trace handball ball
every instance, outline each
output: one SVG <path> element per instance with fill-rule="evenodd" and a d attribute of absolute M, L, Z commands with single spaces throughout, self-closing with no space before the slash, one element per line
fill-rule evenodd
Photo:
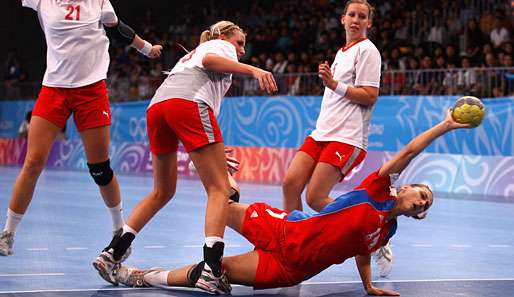
<path fill-rule="evenodd" d="M 485 113 L 485 108 L 481 100 L 476 97 L 470 96 L 463 96 L 457 100 L 454 106 L 453 110 L 452 115 L 456 122 L 463 124 L 471 124 L 472 127 L 476 127 L 480 125 L 484 117 Z"/>

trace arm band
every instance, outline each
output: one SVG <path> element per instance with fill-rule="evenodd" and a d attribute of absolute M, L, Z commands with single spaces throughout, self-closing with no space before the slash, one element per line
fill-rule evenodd
<path fill-rule="evenodd" d="M 344 97 L 346 93 L 349 86 L 347 86 L 349 85 L 341 82 L 338 82 L 336 89 L 333 91 L 337 94 L 343 97 Z"/>
<path fill-rule="evenodd" d="M 152 45 L 149 42 L 145 41 L 144 40 L 144 44 L 143 48 L 139 49 L 138 50 L 135 46 L 134 48 L 135 48 L 141 53 L 148 57 L 152 49 Z"/>
<path fill-rule="evenodd" d="M 119 39 L 124 41 L 129 45 L 131 45 L 136 35 L 135 31 L 130 27 L 124 23 L 120 20 L 119 20 L 117 25 L 113 27 L 107 27 L 106 30 L 109 34 L 111 37 Z"/>

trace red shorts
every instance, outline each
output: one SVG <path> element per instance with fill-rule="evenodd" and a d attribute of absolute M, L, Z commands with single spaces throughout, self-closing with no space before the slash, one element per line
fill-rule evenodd
<path fill-rule="evenodd" d="M 157 154 L 164 154 L 178 151 L 178 140 L 182 142 L 187 152 L 191 152 L 208 144 L 219 142 L 223 142 L 220 130 L 212 110 L 206 104 L 178 98 L 174 98 L 157 103 L 147 111 L 147 128 L 150 146 L 152 153 Z"/>
<path fill-rule="evenodd" d="M 259 259 L 254 286 L 254 288 L 259 289 L 293 286 L 304 280 L 304 273 L 295 271 L 285 265 L 280 245 L 284 240 L 284 223 L 288 213 L 279 209 L 274 208 L 264 203 L 255 203 L 250 205 L 246 211 L 241 233 L 246 239 L 254 245 L 259 254 Z"/>
<path fill-rule="evenodd" d="M 104 126 L 111 125 L 111 115 L 105 82 L 102 80 L 90 85 L 76 88 L 62 88 L 43 86 L 42 87 L 32 113 L 32 115 L 41 117 L 51 122 L 60 128 L 64 128 L 67 120 L 73 111 L 74 119 L 78 131 Z"/>
<path fill-rule="evenodd" d="M 349 174 L 351 170 L 361 163 L 364 159 L 367 153 L 364 150 L 349 144 L 333 141 L 315 141 L 312 137 L 308 136 L 299 150 L 306 153 L 310 156 L 317 162 L 327 163 L 339 168 L 343 176 L 343 178 Z"/>

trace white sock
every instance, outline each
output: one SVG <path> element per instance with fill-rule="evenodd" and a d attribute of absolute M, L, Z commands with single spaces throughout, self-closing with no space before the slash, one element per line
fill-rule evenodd
<path fill-rule="evenodd" d="M 135 235 L 136 237 L 137 235 L 139 233 L 132 228 L 126 224 L 124 224 L 123 227 L 123 231 L 121 235 L 122 235 L 129 232 Z"/>
<path fill-rule="evenodd" d="M 167 286 L 169 286 L 167 280 L 169 271 L 161 271 L 159 272 L 154 272 L 144 275 L 144 281 L 154 287 Z"/>
<path fill-rule="evenodd" d="M 111 215 L 113 226 L 113 230 L 115 231 L 123 227 L 124 226 L 123 211 L 122 207 L 122 203 L 121 202 L 116 206 L 108 209 Z"/>
<path fill-rule="evenodd" d="M 8 207 L 7 214 L 7 218 L 4 230 L 5 231 L 11 232 L 15 232 L 18 225 L 21 221 L 23 216 L 23 214 L 18 214 L 14 212 L 10 209 Z"/>
<path fill-rule="evenodd" d="M 205 243 L 207 247 L 212 248 L 215 243 L 218 242 L 224 242 L 223 238 L 215 236 L 210 236 L 205 238 Z"/>

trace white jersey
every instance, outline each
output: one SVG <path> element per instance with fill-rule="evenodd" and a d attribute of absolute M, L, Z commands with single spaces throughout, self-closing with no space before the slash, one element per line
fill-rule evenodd
<path fill-rule="evenodd" d="M 117 24 L 118 19 L 109 0 L 22 0 L 22 5 L 33 9 L 37 11 L 41 26 L 45 35 L 47 46 L 47 66 L 42 85 L 53 87 L 74 88 L 88 85 L 106 78 L 109 62 L 109 56 L 108 52 L 109 42 L 102 24 Z"/>
<path fill-rule="evenodd" d="M 204 68 L 202 61 L 209 52 L 234 61 L 238 61 L 235 46 L 229 42 L 218 39 L 202 43 L 194 50 L 179 60 L 168 76 L 158 89 L 152 99 L 148 108 L 159 102 L 174 98 L 179 98 L 197 102 L 202 102 L 208 105 L 213 111 L 216 117 L 219 113 L 222 98 L 230 87 L 232 80 L 232 74 L 212 72 Z"/>
<path fill-rule="evenodd" d="M 320 114 L 317 121 L 315 130 L 309 135 L 317 141 L 334 141 L 346 143 L 367 151 L 369 125 L 373 106 L 366 106 L 355 103 L 346 98 L 339 95 L 330 89 L 325 88 L 321 106 Z M 331 67 L 334 80 L 356 87 L 363 86 L 370 86 L 379 88 L 380 84 L 381 58 L 380 53 L 370 40 L 365 39 L 349 47 L 339 50 Z"/>

